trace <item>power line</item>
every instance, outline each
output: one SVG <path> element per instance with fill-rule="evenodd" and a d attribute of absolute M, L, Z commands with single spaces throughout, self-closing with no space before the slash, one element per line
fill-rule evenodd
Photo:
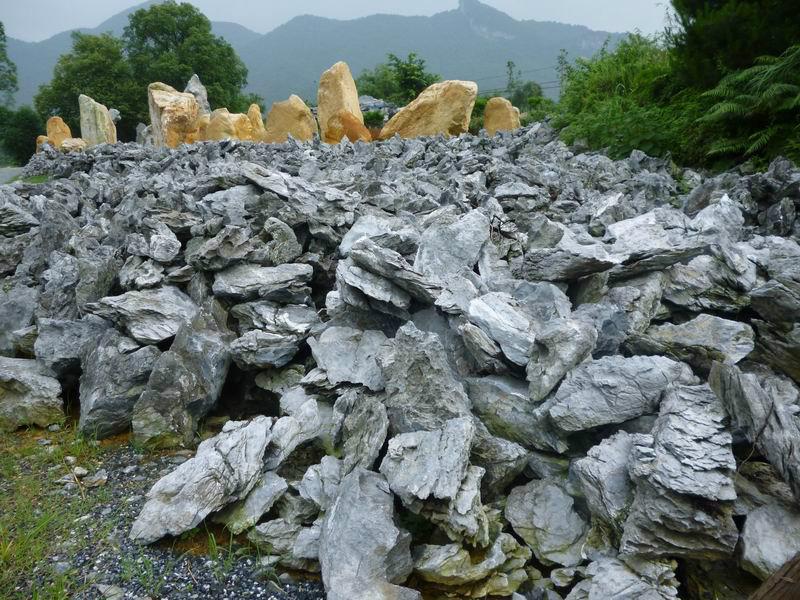
<path fill-rule="evenodd" d="M 533 69 L 526 70 L 516 72 L 519 74 L 527 74 L 557 69 L 558 65 L 554 65 L 552 66 L 544 67 Z M 498 75 L 496 76 L 491 76 L 475 79 L 472 81 L 485 81 L 487 80 L 500 79 L 508 76 L 506 75 Z"/>

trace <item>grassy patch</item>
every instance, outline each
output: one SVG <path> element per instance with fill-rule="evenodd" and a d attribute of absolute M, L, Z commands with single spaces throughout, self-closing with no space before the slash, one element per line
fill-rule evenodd
<path fill-rule="evenodd" d="M 39 184 L 48 182 L 52 179 L 52 175 L 34 175 L 36 176 L 25 177 L 19 176 L 14 178 L 9 181 L 9 183 L 17 182 L 18 181 L 23 183 L 34 184 Z"/>
<path fill-rule="evenodd" d="M 70 538 L 70 530 L 75 528 L 75 520 L 108 499 L 104 488 L 86 490 L 66 496 L 61 493 L 62 486 L 56 481 L 71 471 L 64 458 L 73 455 L 78 464 L 92 470 L 108 447 L 95 444 L 78 436 L 71 427 L 55 433 L 38 430 L 23 431 L 0 437 L 0 599 L 59 599 L 72 597 L 82 586 L 77 573 L 55 574 L 46 559 L 55 553 L 69 557 L 70 550 L 63 543 Z M 43 445 L 42 440 L 50 441 L 49 445 Z"/>

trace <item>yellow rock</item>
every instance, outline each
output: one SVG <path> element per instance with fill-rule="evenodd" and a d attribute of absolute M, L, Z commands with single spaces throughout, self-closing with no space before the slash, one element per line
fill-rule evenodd
<path fill-rule="evenodd" d="M 343 110 L 351 114 L 363 125 L 363 117 L 360 107 L 356 86 L 350 70 L 347 64 L 343 62 L 338 62 L 322 74 L 319 84 L 317 103 L 317 112 L 321 133 L 322 140 L 334 139 L 336 137 L 328 135 L 328 121 Z M 339 142 L 340 138 L 333 143 Z"/>
<path fill-rule="evenodd" d="M 369 142 L 372 140 L 370 132 L 358 118 L 345 110 L 341 110 L 328 120 L 326 134 L 324 141 L 331 144 L 339 143 L 345 136 L 352 142 L 360 141 Z"/>
<path fill-rule="evenodd" d="M 199 141 L 203 141 L 208 139 L 207 134 L 208 127 L 210 123 L 210 113 L 200 114 L 197 123 L 197 131 L 193 134 L 187 137 L 186 143 L 190 144 Z"/>
<path fill-rule="evenodd" d="M 155 147 L 168 147 L 173 148 L 182 143 L 190 143 L 198 138 L 198 129 L 199 107 L 193 94 L 180 92 L 162 82 L 155 82 L 148 85 L 148 100 L 153 140 Z"/>
<path fill-rule="evenodd" d="M 381 130 L 381 139 L 388 139 L 397 134 L 404 138 L 410 138 L 443 134 L 447 136 L 459 135 L 468 131 L 471 115 L 477 95 L 478 87 L 475 82 L 451 80 L 433 84 L 425 90 L 413 101 L 398 112 Z"/>
<path fill-rule="evenodd" d="M 490 98 L 485 108 L 484 117 L 484 127 L 489 135 L 493 136 L 499 131 L 514 131 L 520 127 L 520 112 L 518 108 L 514 107 L 508 99 L 500 97 Z"/>
<path fill-rule="evenodd" d="M 47 136 L 43 135 L 39 135 L 36 139 L 36 152 L 38 153 L 42 151 L 43 146 L 45 143 L 49 143 L 49 139 Z"/>
<path fill-rule="evenodd" d="M 252 126 L 247 115 L 236 113 L 231 113 L 225 108 L 215 109 L 211 114 L 208 125 L 206 128 L 204 139 L 211 140 L 224 140 L 228 139 L 237 140 L 252 140 Z"/>
<path fill-rule="evenodd" d="M 81 138 L 67 138 L 62 141 L 58 147 L 61 151 L 65 153 L 82 151 L 87 148 L 87 142 Z"/>
<path fill-rule="evenodd" d="M 88 146 L 92 146 L 105 143 L 116 143 L 117 139 L 116 127 L 110 116 L 107 108 L 86 95 L 81 94 L 79 98 L 80 118 L 81 136 L 86 142 Z"/>
<path fill-rule="evenodd" d="M 289 135 L 300 141 L 310 141 L 318 131 L 317 123 L 311 111 L 299 96 L 293 95 L 288 100 L 273 103 L 266 120 L 265 133 L 265 141 L 269 143 L 282 143 L 287 141 Z"/>
<path fill-rule="evenodd" d="M 265 141 L 266 136 L 266 132 L 264 123 L 259 105 L 254 103 L 250 105 L 247 115 L 250 124 L 252 139 L 255 141 L 261 142 Z"/>
<path fill-rule="evenodd" d="M 47 139 L 48 137 L 50 143 L 56 148 L 60 148 L 61 144 L 65 139 L 72 138 L 72 134 L 69 126 L 65 123 L 61 117 L 55 116 L 49 118 L 46 125 Z"/>

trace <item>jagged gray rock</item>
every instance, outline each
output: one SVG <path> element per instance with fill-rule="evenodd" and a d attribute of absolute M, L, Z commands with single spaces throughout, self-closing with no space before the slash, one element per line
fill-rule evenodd
<path fill-rule="evenodd" d="M 43 427 L 63 421 L 65 417 L 61 395 L 61 385 L 46 368 L 42 368 L 35 360 L 0 357 L 0 431 L 12 431 L 25 425 L 36 425 Z"/>
<path fill-rule="evenodd" d="M 224 324 L 224 315 L 216 314 L 218 310 L 213 307 L 202 309 L 190 322 L 183 325 L 168 351 L 161 354 L 156 361 L 145 390 L 134 406 L 132 421 L 134 438 L 141 443 L 159 447 L 188 446 L 192 444 L 199 420 L 215 405 L 223 386 L 230 362 L 229 342 L 231 335 Z"/>
<path fill-rule="evenodd" d="M 389 441 L 387 453 L 380 467 L 380 471 L 386 478 L 392 491 L 403 499 L 417 498 L 423 500 L 432 497 L 438 499 L 453 499 L 457 493 L 466 474 L 475 427 L 470 417 L 448 420 L 441 429 L 400 434 Z"/>
<path fill-rule="evenodd" d="M 244 301 L 260 299 L 282 302 L 303 304 L 310 294 L 310 288 L 306 285 L 310 280 L 313 274 L 313 269 L 310 265 L 290 263 L 271 267 L 265 267 L 244 263 L 227 268 L 216 273 L 213 285 L 213 293 L 221 297 Z"/>
<path fill-rule="evenodd" d="M 80 380 L 80 411 L 79 430 L 86 435 L 100 439 L 130 430 L 134 406 L 145 389 L 154 366 L 161 352 L 153 346 L 141 347 L 131 339 L 123 336 L 109 328 L 96 342 L 96 346 L 89 348 L 83 360 L 84 367 Z"/>
<path fill-rule="evenodd" d="M 446 276 L 460 271 L 464 267 L 472 269 L 477 262 L 481 248 L 489 238 L 490 230 L 490 219 L 479 210 L 473 210 L 458 218 L 452 217 L 443 217 L 441 221 L 432 224 L 422 232 L 413 268 L 424 276 L 434 280 L 440 280 Z"/>
<path fill-rule="evenodd" d="M 567 432 L 581 431 L 608 424 L 622 422 L 657 411 L 663 393 L 670 384 L 693 383 L 695 378 L 687 365 L 662 357 L 638 357 L 624 358 L 615 356 L 607 357 L 580 365 L 570 372 L 556 393 L 549 413 L 555 425 Z"/>
<path fill-rule="evenodd" d="M 531 400 L 536 401 L 543 400 L 573 368 L 589 357 L 597 342 L 597 330 L 591 325 L 577 320 L 553 319 L 536 328 L 534 341 L 527 366 L 527 378 L 530 383 L 529 389 Z"/>
<path fill-rule="evenodd" d="M 589 564 L 585 572 L 586 579 L 578 584 L 565 599 L 568 600 L 591 600 L 595 598 L 601 598 L 609 600 L 670 600 L 677 597 L 679 584 L 675 572 L 677 565 L 676 561 L 627 558 L 621 560 L 614 558 L 607 558 Z"/>
<path fill-rule="evenodd" d="M 380 398 L 356 389 L 350 389 L 344 391 L 337 399 L 333 407 L 334 433 L 334 440 L 340 444 L 343 450 L 342 465 L 342 476 L 347 475 L 357 466 L 368 470 L 372 468 L 385 442 L 389 425 L 386 408 Z"/>
<path fill-rule="evenodd" d="M 319 559 L 328 600 L 349 600 L 356 597 L 390 597 L 399 600 L 421 600 L 421 595 L 414 590 L 400 587 L 412 570 L 410 547 L 411 536 L 395 524 L 395 514 L 392 495 L 385 477 L 358 467 L 343 479 L 339 487 L 339 494 L 323 520 L 319 548 Z"/>
<path fill-rule="evenodd" d="M 785 507 L 776 502 L 756 509 L 748 514 L 740 538 L 741 556 L 740 560 L 743 568 L 763 581 L 767 579 L 800 552 L 800 512 L 794 507 Z"/>
<path fill-rule="evenodd" d="M 501 293 L 489 293 L 470 302 L 468 312 L 468 317 L 471 322 L 481 328 L 502 350 L 504 355 L 512 362 L 524 367 L 528 362 L 531 349 L 535 339 L 531 323 L 524 313 L 516 307 L 516 301 L 509 295 Z"/>
<path fill-rule="evenodd" d="M 129 333 L 131 337 L 143 344 L 157 344 L 175 336 L 181 326 L 191 321 L 198 309 L 197 305 L 185 294 L 173 285 L 164 287 L 150 290 L 132 291 L 119 296 L 101 298 L 98 302 L 87 305 L 85 310 L 111 321 Z"/>
<path fill-rule="evenodd" d="M 575 510 L 573 499 L 567 494 L 562 483 L 555 480 L 535 480 L 524 486 L 513 488 L 509 494 L 504 515 L 515 531 L 532 550 L 538 560 L 545 564 L 559 564 L 565 566 L 577 566 L 581 561 L 581 549 L 589 527 Z"/>
<path fill-rule="evenodd" d="M 231 504 L 213 516 L 213 520 L 223 524 L 235 535 L 239 535 L 256 524 L 270 509 L 289 487 L 286 480 L 274 473 L 269 471 L 264 473 L 253 487 L 246 497 Z"/>
<path fill-rule="evenodd" d="M 800 428 L 795 416 L 798 394 L 796 387 L 770 373 L 765 373 L 760 377 L 754 373 L 745 373 L 735 366 L 714 363 L 709 378 L 709 383 L 721 401 L 733 422 L 778 471 L 790 486 L 796 498 L 800 499 Z"/>
<path fill-rule="evenodd" d="M 381 391 L 384 386 L 384 378 L 377 362 L 379 350 L 387 338 L 381 331 L 363 331 L 347 327 L 334 327 L 326 329 L 319 337 L 310 338 L 308 342 L 317 365 L 325 371 L 328 380 L 334 385 L 344 382 L 363 385 L 374 391 Z"/>
<path fill-rule="evenodd" d="M 220 434 L 201 443 L 195 456 L 158 481 L 148 493 L 146 503 L 131 527 L 130 538 L 141 543 L 152 543 L 167 535 L 178 535 L 195 527 L 208 515 L 233 501 L 244 498 L 258 482 L 261 474 L 263 457 L 270 439 L 271 420 L 266 417 L 257 417 L 251 421 L 228 422 Z"/>
<path fill-rule="evenodd" d="M 754 348 L 754 333 L 750 325 L 706 314 L 702 314 L 687 322 L 679 325 L 667 324 L 650 327 L 644 334 L 631 336 L 626 343 L 634 353 L 652 355 L 665 355 L 677 360 L 681 360 L 707 372 L 714 361 L 736 364 L 746 357 Z"/>

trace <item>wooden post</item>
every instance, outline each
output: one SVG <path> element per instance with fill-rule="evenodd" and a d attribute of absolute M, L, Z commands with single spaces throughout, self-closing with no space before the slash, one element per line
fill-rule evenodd
<path fill-rule="evenodd" d="M 797 555 L 771 576 L 750 598 L 750 600 L 800 600 L 800 555 Z"/>

